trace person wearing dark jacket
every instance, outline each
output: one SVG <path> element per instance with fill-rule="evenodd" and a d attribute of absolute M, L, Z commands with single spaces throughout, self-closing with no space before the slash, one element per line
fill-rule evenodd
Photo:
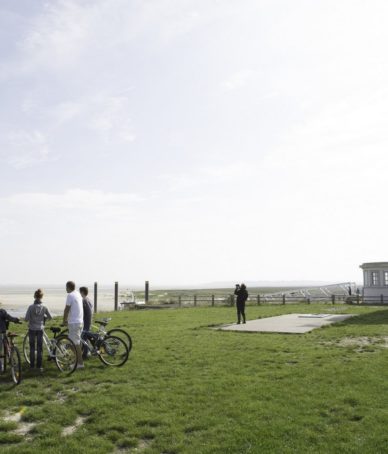
<path fill-rule="evenodd" d="M 15 323 L 19 323 L 19 318 L 13 317 L 12 316 L 8 314 L 6 310 L 0 308 L 0 356 L 4 355 L 3 350 L 3 335 L 5 334 L 8 327 L 8 324 L 10 321 Z M 0 371 L 4 370 L 3 369 L 3 364 L 1 358 L 0 360 Z"/>
<path fill-rule="evenodd" d="M 245 284 L 236 284 L 235 290 L 234 293 L 237 297 L 236 305 L 237 307 L 237 316 L 238 322 L 236 323 L 240 324 L 241 322 L 241 315 L 242 317 L 244 325 L 246 323 L 245 308 L 245 304 L 248 298 L 248 293 Z"/>
<path fill-rule="evenodd" d="M 81 295 L 83 304 L 83 331 L 81 336 L 83 340 L 87 341 L 88 337 L 88 333 L 91 329 L 92 315 L 93 309 L 92 304 L 88 296 L 88 287 L 80 287 L 79 291 Z M 86 346 L 82 344 L 83 359 L 87 359 L 88 354 L 88 350 Z"/>

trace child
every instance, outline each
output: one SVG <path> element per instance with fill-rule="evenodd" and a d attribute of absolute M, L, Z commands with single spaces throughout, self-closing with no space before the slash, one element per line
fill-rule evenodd
<path fill-rule="evenodd" d="M 46 306 L 42 305 L 42 299 L 44 295 L 41 289 L 37 289 L 34 294 L 34 298 L 35 300 L 33 304 L 29 306 L 25 318 L 25 320 L 29 322 L 29 334 L 30 356 L 30 367 L 32 370 L 35 366 L 35 350 L 37 353 L 37 367 L 41 372 L 43 371 L 42 364 L 43 342 L 43 331 L 45 318 L 51 321 L 52 317 Z"/>
<path fill-rule="evenodd" d="M 0 309 L 0 356 L 6 353 L 4 352 L 3 354 L 3 336 L 6 332 L 8 325 L 9 321 L 16 323 L 19 323 L 19 319 L 14 317 L 10 316 L 5 309 Z M 0 373 L 3 369 L 3 364 L 1 358 L 0 361 Z"/>

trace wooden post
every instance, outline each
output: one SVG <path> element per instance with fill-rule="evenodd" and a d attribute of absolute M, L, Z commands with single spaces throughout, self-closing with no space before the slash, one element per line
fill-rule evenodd
<path fill-rule="evenodd" d="M 118 282 L 115 282 L 114 287 L 114 310 L 117 311 L 118 309 Z"/>
<path fill-rule="evenodd" d="M 357 294 L 357 304 L 360 304 L 360 296 L 361 295 Z"/>
<path fill-rule="evenodd" d="M 94 313 L 97 313 L 97 308 L 98 292 L 98 284 L 96 281 L 94 284 Z"/>
<path fill-rule="evenodd" d="M 333 306 L 335 303 L 335 295 L 333 294 L 331 296 Z"/>
<path fill-rule="evenodd" d="M 383 305 L 384 301 L 384 297 L 382 293 L 380 296 L 380 301 Z"/>
<path fill-rule="evenodd" d="M 284 293 L 282 296 L 282 304 L 284 305 L 286 301 L 286 297 Z"/>
<path fill-rule="evenodd" d="M 260 299 L 260 295 L 258 293 L 257 298 L 257 304 L 260 305 L 261 303 Z"/>
<path fill-rule="evenodd" d="M 307 298 L 307 304 L 310 304 L 310 298 Z"/>
<path fill-rule="evenodd" d="M 178 297 L 179 308 L 180 307 L 182 306 L 182 298 L 180 294 Z"/>
<path fill-rule="evenodd" d="M 197 305 L 197 295 L 194 295 L 194 307 L 198 306 Z"/>
<path fill-rule="evenodd" d="M 149 300 L 149 281 L 145 281 L 145 304 L 148 304 Z"/>
<path fill-rule="evenodd" d="M 211 297 L 211 302 L 213 308 L 215 304 L 215 298 L 214 293 Z"/>

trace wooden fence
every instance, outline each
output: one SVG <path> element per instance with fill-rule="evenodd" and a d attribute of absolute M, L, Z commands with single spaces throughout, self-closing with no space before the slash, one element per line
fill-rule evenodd
<path fill-rule="evenodd" d="M 220 294 L 194 294 L 190 295 L 184 294 L 172 294 L 167 296 L 162 301 L 160 298 L 154 299 L 150 298 L 148 304 L 144 304 L 138 305 L 134 303 L 120 303 L 124 306 L 136 308 L 190 307 L 196 307 L 235 306 L 236 298 L 234 294 L 218 295 Z M 289 296 L 284 295 L 277 297 L 268 298 L 263 294 L 251 294 L 247 301 L 247 305 L 276 304 L 292 304 L 305 303 L 309 304 L 318 303 L 327 303 L 332 304 L 348 302 L 346 303 L 360 304 L 363 302 L 361 297 L 354 298 L 354 301 L 349 301 L 348 295 L 333 295 L 326 297 L 311 297 Z M 388 300 L 385 302 L 388 304 Z"/>
<path fill-rule="evenodd" d="M 212 294 L 204 295 L 206 294 L 181 295 L 169 295 L 165 301 L 161 302 L 154 301 L 154 304 L 178 307 L 217 306 L 231 306 L 235 305 L 236 298 L 234 294 L 225 295 L 223 296 Z M 276 297 L 267 298 L 265 294 L 250 294 L 246 305 L 277 304 L 290 304 L 305 303 L 309 304 L 314 303 L 331 303 L 331 304 L 347 302 L 347 295 L 332 295 L 325 298 L 323 297 L 311 297 L 289 296 L 284 295 L 274 298 Z M 354 303 L 361 304 L 362 301 L 360 296 Z M 150 304 L 152 304 L 152 300 L 150 300 Z"/>

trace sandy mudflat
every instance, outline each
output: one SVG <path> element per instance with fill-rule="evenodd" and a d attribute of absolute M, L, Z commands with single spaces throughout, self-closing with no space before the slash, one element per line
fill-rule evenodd
<path fill-rule="evenodd" d="M 33 294 L 37 287 L 32 287 L 0 286 L 0 306 L 6 309 L 12 315 L 19 316 L 23 315 L 24 316 L 28 306 L 33 303 Z M 41 286 L 45 294 L 43 301 L 53 315 L 62 315 L 67 294 L 64 289 L 57 287 L 47 287 Z M 113 288 L 100 288 L 98 295 L 98 311 L 110 311 L 114 309 L 114 293 Z M 94 298 L 93 291 L 91 291 L 89 295 L 92 302 Z M 119 303 L 125 298 L 119 298 Z"/>

